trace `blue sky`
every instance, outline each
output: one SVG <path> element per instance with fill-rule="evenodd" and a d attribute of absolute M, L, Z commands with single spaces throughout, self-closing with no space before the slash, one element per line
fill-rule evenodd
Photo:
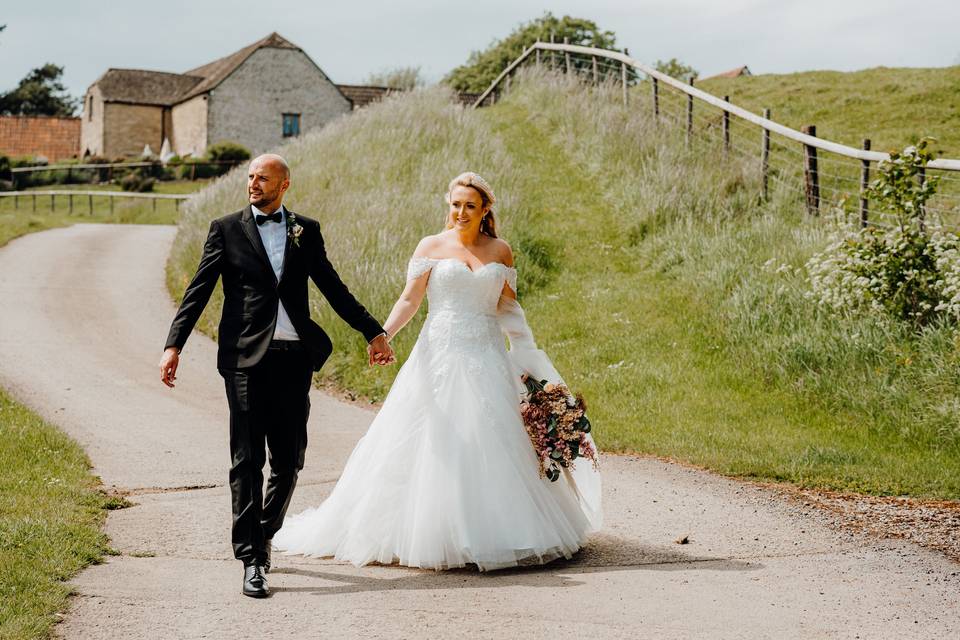
<path fill-rule="evenodd" d="M 487 0 L 473 3 L 432 0 L 368 0 L 340 3 L 292 0 L 279 4 L 241 0 L 189 0 L 98 2 L 37 0 L 7 4 L 0 12 L 0 23 L 9 25 L 0 38 L 0 91 L 12 88 L 31 69 L 49 61 L 66 67 L 65 80 L 71 93 L 79 95 L 109 66 L 181 72 L 227 54 L 275 30 L 304 49 L 338 83 L 360 83 L 369 72 L 402 65 L 420 66 L 428 79 L 434 81 L 465 60 L 472 50 L 482 49 L 518 25 L 547 11 L 592 19 L 617 34 L 620 46 L 628 46 L 632 55 L 645 62 L 677 57 L 708 75 L 747 63 L 755 73 L 777 73 L 815 69 L 851 70 L 879 66 L 943 66 L 960 63 L 960 0 L 779 0 L 616 0 L 547 3 L 527 0 Z"/>

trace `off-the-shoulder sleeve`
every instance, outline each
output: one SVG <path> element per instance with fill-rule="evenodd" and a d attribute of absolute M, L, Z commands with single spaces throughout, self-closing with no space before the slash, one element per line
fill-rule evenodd
<path fill-rule="evenodd" d="M 506 282 L 514 292 L 517 292 L 517 270 L 513 267 L 509 267 L 505 266 L 505 274 Z"/>
<path fill-rule="evenodd" d="M 435 259 L 423 257 L 415 256 L 410 259 L 408 264 L 407 275 L 407 280 L 413 280 L 423 275 L 432 269 L 436 261 Z"/>

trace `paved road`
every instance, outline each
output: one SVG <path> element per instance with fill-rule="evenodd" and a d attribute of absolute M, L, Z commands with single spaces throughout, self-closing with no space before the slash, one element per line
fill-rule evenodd
<path fill-rule="evenodd" d="M 240 596 L 241 568 L 230 554 L 226 406 L 211 340 L 195 334 L 185 350 L 176 391 L 160 385 L 156 366 L 173 308 L 164 287 L 164 263 L 175 232 L 171 227 L 80 225 L 26 236 L 0 250 L 0 384 L 83 444 L 105 484 L 132 491 L 133 507 L 110 514 L 106 529 L 121 554 L 84 571 L 73 581 L 78 594 L 58 632 L 68 638 L 439 638 L 456 637 L 489 638 L 960 638 L 960 565 L 905 542 L 880 542 L 835 530 L 819 515 L 782 500 L 772 491 L 656 459 L 604 456 L 606 527 L 574 561 L 484 574 L 463 570 L 436 572 L 394 567 L 355 567 L 331 561 L 281 557 L 270 581 L 276 595 L 259 602 Z M 328 493 L 352 446 L 371 420 L 372 413 L 314 392 L 310 430 L 313 443 L 292 510 L 316 504 Z M 690 545 L 672 543 L 686 533 Z"/>

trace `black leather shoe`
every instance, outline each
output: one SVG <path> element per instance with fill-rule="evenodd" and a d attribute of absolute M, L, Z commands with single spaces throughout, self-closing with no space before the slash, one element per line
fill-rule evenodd
<path fill-rule="evenodd" d="M 265 573 L 269 573 L 271 569 L 272 561 L 272 540 L 267 540 L 265 544 L 265 560 L 263 566 Z"/>
<path fill-rule="evenodd" d="M 256 598 L 264 598 L 269 597 L 270 593 L 265 574 L 261 565 L 252 565 L 244 567 L 244 577 L 242 593 L 246 596 Z"/>

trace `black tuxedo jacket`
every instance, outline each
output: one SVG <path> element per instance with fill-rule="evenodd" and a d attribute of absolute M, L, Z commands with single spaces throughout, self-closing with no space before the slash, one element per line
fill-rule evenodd
<path fill-rule="evenodd" d="M 310 319 L 307 280 L 311 278 L 339 316 L 369 341 L 384 331 L 382 327 L 353 296 L 337 274 L 327 257 L 319 223 L 312 219 L 295 214 L 296 223 L 303 227 L 298 247 L 288 235 L 281 274 L 278 282 L 260 237 L 250 205 L 243 210 L 212 221 L 196 274 L 187 288 L 168 335 L 166 346 L 182 349 L 204 308 L 219 278 L 223 278 L 224 301 L 218 334 L 218 367 L 225 369 L 247 368 L 256 364 L 264 355 L 274 332 L 278 309 L 281 300 L 303 345 L 309 353 L 315 370 L 319 370 L 332 351 L 332 343 L 321 327 Z"/>

